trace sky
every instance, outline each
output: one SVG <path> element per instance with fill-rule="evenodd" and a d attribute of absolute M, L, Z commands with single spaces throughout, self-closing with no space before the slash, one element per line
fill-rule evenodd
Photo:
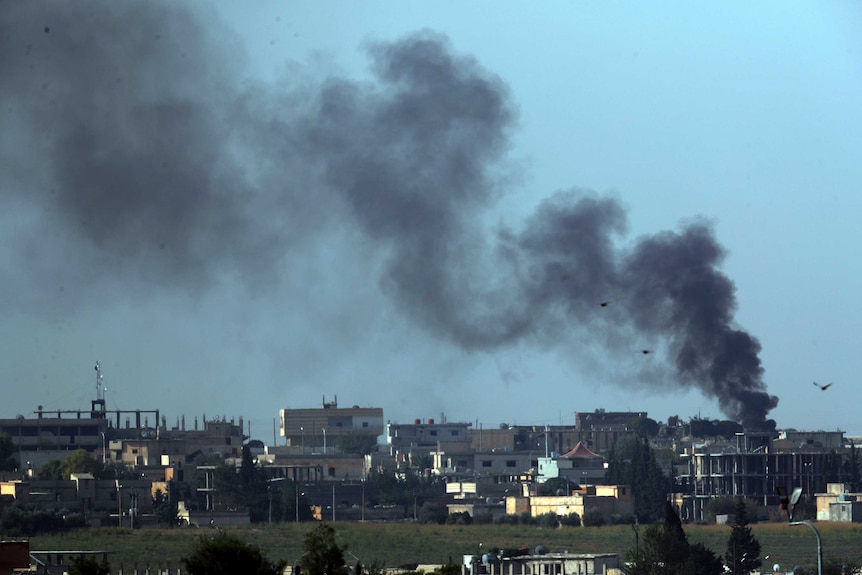
<path fill-rule="evenodd" d="M 472 422 L 475 426 L 574 424 L 573 412 L 639 410 L 662 422 L 672 415 L 737 420 L 748 426 L 862 432 L 858 411 L 862 362 L 854 344 L 862 321 L 859 216 L 862 209 L 862 9 L 854 2 L 656 3 L 329 2 L 61 3 L 0 1 L 0 380 L 3 417 L 30 416 L 37 409 L 87 409 L 96 392 L 95 362 L 100 360 L 108 409 L 159 409 L 170 426 L 184 418 L 243 417 L 253 436 L 269 441 L 279 409 L 316 407 L 337 397 L 339 406 L 383 407 L 385 419 L 404 423 L 420 417 Z"/>

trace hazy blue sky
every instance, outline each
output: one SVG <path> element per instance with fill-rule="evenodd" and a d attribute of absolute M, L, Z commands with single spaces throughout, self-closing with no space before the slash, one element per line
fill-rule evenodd
<path fill-rule="evenodd" d="M 671 416 L 740 417 L 749 387 L 758 401 L 779 400 L 767 414 L 780 428 L 841 429 L 860 436 L 862 356 L 855 347 L 862 323 L 859 215 L 862 211 L 862 8 L 855 2 L 696 3 L 290 2 L 88 5 L 0 2 L 0 342 L 1 418 L 45 408 L 86 408 L 95 393 L 94 361 L 102 360 L 109 409 L 161 409 L 171 426 L 179 415 L 246 417 L 255 436 L 269 440 L 278 408 L 315 406 L 337 394 L 340 406 L 380 406 L 391 421 L 445 416 L 485 425 L 573 423 L 573 411 L 643 410 L 659 421 Z M 728 369 L 717 365 L 740 346 L 755 352 Z M 728 341 L 710 339 L 712 328 L 730 334 Z M 835 384 L 822 392 L 812 382 Z"/>

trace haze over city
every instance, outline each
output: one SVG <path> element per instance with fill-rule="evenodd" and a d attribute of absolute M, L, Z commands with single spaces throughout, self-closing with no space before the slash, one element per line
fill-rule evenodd
<path fill-rule="evenodd" d="M 268 438 L 279 407 L 319 407 L 323 396 L 346 405 L 381 406 L 388 420 L 435 417 L 496 424 L 569 424 L 574 411 L 635 410 L 662 421 L 674 414 L 862 434 L 855 408 L 861 366 L 853 344 L 862 321 L 858 223 L 862 141 L 862 9 L 853 4 L 746 5 L 544 3 L 541 7 L 482 3 L 255 3 L 135 4 L 5 3 L 0 13 L 0 216 L 3 319 L 0 367 L 5 417 L 46 409 L 85 409 L 95 394 L 94 361 L 101 360 L 108 409 L 162 409 L 171 426 L 179 415 L 244 416 L 256 436 Z"/>

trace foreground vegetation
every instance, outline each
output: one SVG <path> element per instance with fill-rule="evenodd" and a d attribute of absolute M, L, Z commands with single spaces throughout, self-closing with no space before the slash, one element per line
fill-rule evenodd
<path fill-rule="evenodd" d="M 365 564 L 377 563 L 391 567 L 452 562 L 460 563 L 462 555 L 475 553 L 481 543 L 484 549 L 528 547 L 532 549 L 541 544 L 553 551 L 567 550 L 571 553 L 613 552 L 623 556 L 635 546 L 635 532 L 631 526 L 577 527 L 544 528 L 509 525 L 443 525 L 408 523 L 336 523 L 334 525 L 339 543 L 347 547 L 346 560 L 355 561 L 357 557 Z M 62 535 L 32 537 L 32 550 L 107 550 L 112 566 L 130 568 L 134 566 L 179 566 L 181 558 L 189 555 L 202 536 L 212 534 L 209 529 L 178 528 L 174 529 L 139 529 L 104 528 L 74 530 Z M 816 539 L 807 527 L 777 523 L 752 524 L 752 532 L 761 543 L 764 568 L 778 562 L 784 568 L 796 565 L 812 566 L 816 564 Z M 271 559 L 295 563 L 302 554 L 304 536 L 318 523 L 312 523 L 233 527 L 225 531 L 257 546 Z M 819 523 L 817 527 L 822 537 L 825 562 L 860 561 L 862 557 L 862 524 Z M 691 543 L 701 543 L 719 555 L 723 556 L 731 527 L 686 525 L 685 531 Z"/>

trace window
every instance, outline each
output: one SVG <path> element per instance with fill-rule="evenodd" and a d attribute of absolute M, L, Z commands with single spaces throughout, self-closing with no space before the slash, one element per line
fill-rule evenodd
<path fill-rule="evenodd" d="M 484 467 L 491 467 L 492 465 L 492 461 L 488 460 L 484 460 L 481 463 L 483 468 Z"/>
<path fill-rule="evenodd" d="M 437 430 L 431 430 L 430 433 L 431 436 L 437 436 Z"/>
<path fill-rule="evenodd" d="M 459 434 L 459 430 L 450 430 L 451 436 L 453 436 L 457 437 Z"/>
<path fill-rule="evenodd" d="M 506 460 L 505 465 L 507 466 L 505 467 L 509 467 L 513 468 L 516 467 L 516 460 Z"/>
<path fill-rule="evenodd" d="M 328 473 L 329 477 L 335 477 L 335 467 L 329 467 L 328 469 Z"/>
<path fill-rule="evenodd" d="M 367 428 L 369 426 L 368 422 L 362 422 L 362 426 L 363 428 Z"/>

